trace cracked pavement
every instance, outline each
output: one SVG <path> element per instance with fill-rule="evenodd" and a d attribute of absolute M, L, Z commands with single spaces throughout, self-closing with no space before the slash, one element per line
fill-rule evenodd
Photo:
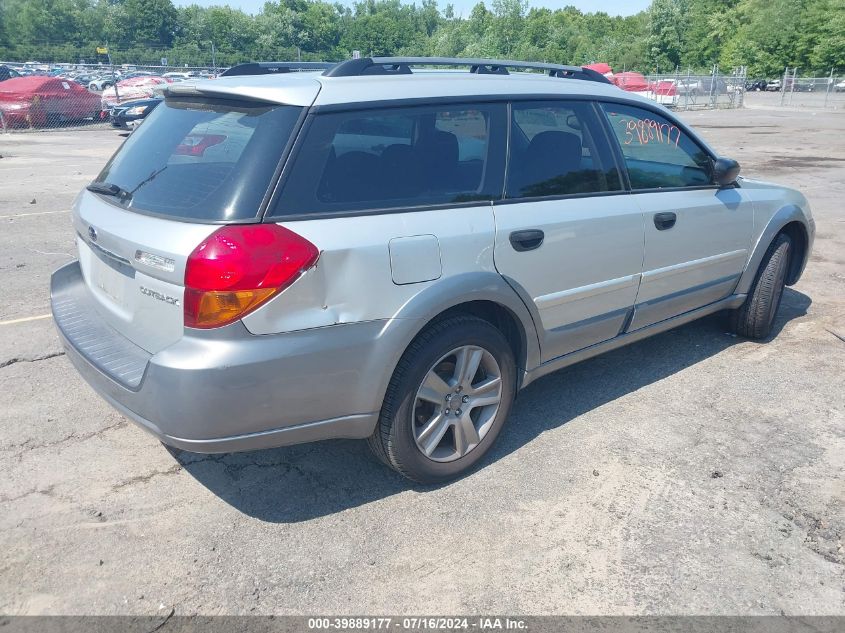
<path fill-rule="evenodd" d="M 742 162 L 743 173 L 802 188 L 811 202 L 819 226 L 814 254 L 802 282 L 785 293 L 775 339 L 762 345 L 729 336 L 717 315 L 540 379 L 523 393 L 485 467 L 457 482 L 436 488 L 416 487 L 379 464 L 360 442 L 339 441 L 239 454 L 206 456 L 168 450 L 108 406 L 83 383 L 62 351 L 49 318 L 0 326 L 0 614 L 137 614 L 141 615 L 334 613 L 695 614 L 845 614 L 845 373 L 845 214 L 845 145 L 845 114 L 749 109 L 682 114 L 717 148 Z M 0 285 L 4 292 L 0 322 L 47 314 L 49 274 L 72 257 L 75 248 L 67 211 L 77 191 L 94 176 L 123 139 L 112 130 L 0 135 Z"/>

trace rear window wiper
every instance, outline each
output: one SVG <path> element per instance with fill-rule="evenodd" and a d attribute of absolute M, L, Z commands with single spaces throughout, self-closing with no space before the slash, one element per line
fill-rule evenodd
<path fill-rule="evenodd" d="M 117 197 L 124 202 L 132 198 L 132 193 L 114 184 L 102 182 L 93 182 L 86 187 L 87 190 L 95 193 Z"/>

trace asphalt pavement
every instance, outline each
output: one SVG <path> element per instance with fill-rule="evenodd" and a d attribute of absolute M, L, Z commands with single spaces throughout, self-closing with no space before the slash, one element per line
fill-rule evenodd
<path fill-rule="evenodd" d="M 69 209 L 76 193 L 94 177 L 123 138 L 110 129 L 0 135 L 0 552 L 0 614 L 298 614 L 302 613 L 721 614 L 845 614 L 845 214 L 845 113 L 756 107 L 743 109 L 682 114 L 720 151 L 741 161 L 744 174 L 798 187 L 808 196 L 819 225 L 815 248 L 803 279 L 786 292 L 773 339 L 760 343 L 731 336 L 719 314 L 547 376 L 524 390 L 486 466 L 459 481 L 434 488 L 417 487 L 376 462 L 362 442 L 338 441 L 224 456 L 174 455 L 96 396 L 74 371 L 59 345 L 49 313 L 48 283 L 51 271 L 75 257 Z"/>

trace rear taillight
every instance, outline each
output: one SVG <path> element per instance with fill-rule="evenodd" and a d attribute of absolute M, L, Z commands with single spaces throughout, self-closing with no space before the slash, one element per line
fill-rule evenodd
<path fill-rule="evenodd" d="M 316 262 L 319 252 L 311 242 L 291 231 L 275 224 L 226 226 L 216 231 L 200 244 L 188 257 L 185 275 L 184 326 L 196 328 L 215 328 L 234 322 L 255 309 L 295 281 L 301 274 Z"/>

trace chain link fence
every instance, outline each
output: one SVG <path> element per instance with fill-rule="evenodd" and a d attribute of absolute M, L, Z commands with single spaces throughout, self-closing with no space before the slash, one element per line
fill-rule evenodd
<path fill-rule="evenodd" d="M 780 82 L 780 94 L 779 105 L 787 107 L 845 109 L 845 75 L 836 75 L 833 69 L 827 77 L 799 77 L 797 68 L 787 68 Z"/>
<path fill-rule="evenodd" d="M 720 72 L 718 66 L 714 66 L 709 74 L 697 74 L 689 70 L 685 72 L 678 71 L 668 74 L 651 74 L 646 76 L 648 90 L 639 93 L 646 97 L 673 109 L 680 110 L 733 108 L 743 107 L 746 88 L 747 75 L 745 67 L 734 68 L 729 74 Z"/>
<path fill-rule="evenodd" d="M 124 104 L 156 97 L 166 85 L 194 78 L 215 77 L 219 69 L 208 67 L 188 67 L 133 65 L 114 66 L 76 64 L 58 65 L 23 65 L 0 62 L 0 132 L 17 132 L 38 130 L 99 129 L 110 127 L 114 122 L 116 127 L 124 127 L 127 122 L 114 120 L 114 112 L 127 110 Z"/>
<path fill-rule="evenodd" d="M 57 64 L 34 66 L 0 62 L 0 132 L 60 129 L 102 129 L 112 126 L 125 127 L 127 122 L 113 116 L 130 110 L 127 103 L 156 97 L 167 84 L 194 78 L 215 77 L 222 69 L 211 67 L 185 67 L 124 64 L 120 66 L 73 64 Z M 708 73 L 695 73 L 690 70 L 659 74 L 617 73 L 613 78 L 619 87 L 676 110 L 739 108 L 748 105 L 805 107 L 814 108 L 845 108 L 845 76 L 832 73 L 826 77 L 798 77 L 796 69 L 788 68 L 780 81 L 749 81 L 745 66 L 724 73 L 715 65 Z M 14 81 L 4 80 L 4 66 Z"/>

